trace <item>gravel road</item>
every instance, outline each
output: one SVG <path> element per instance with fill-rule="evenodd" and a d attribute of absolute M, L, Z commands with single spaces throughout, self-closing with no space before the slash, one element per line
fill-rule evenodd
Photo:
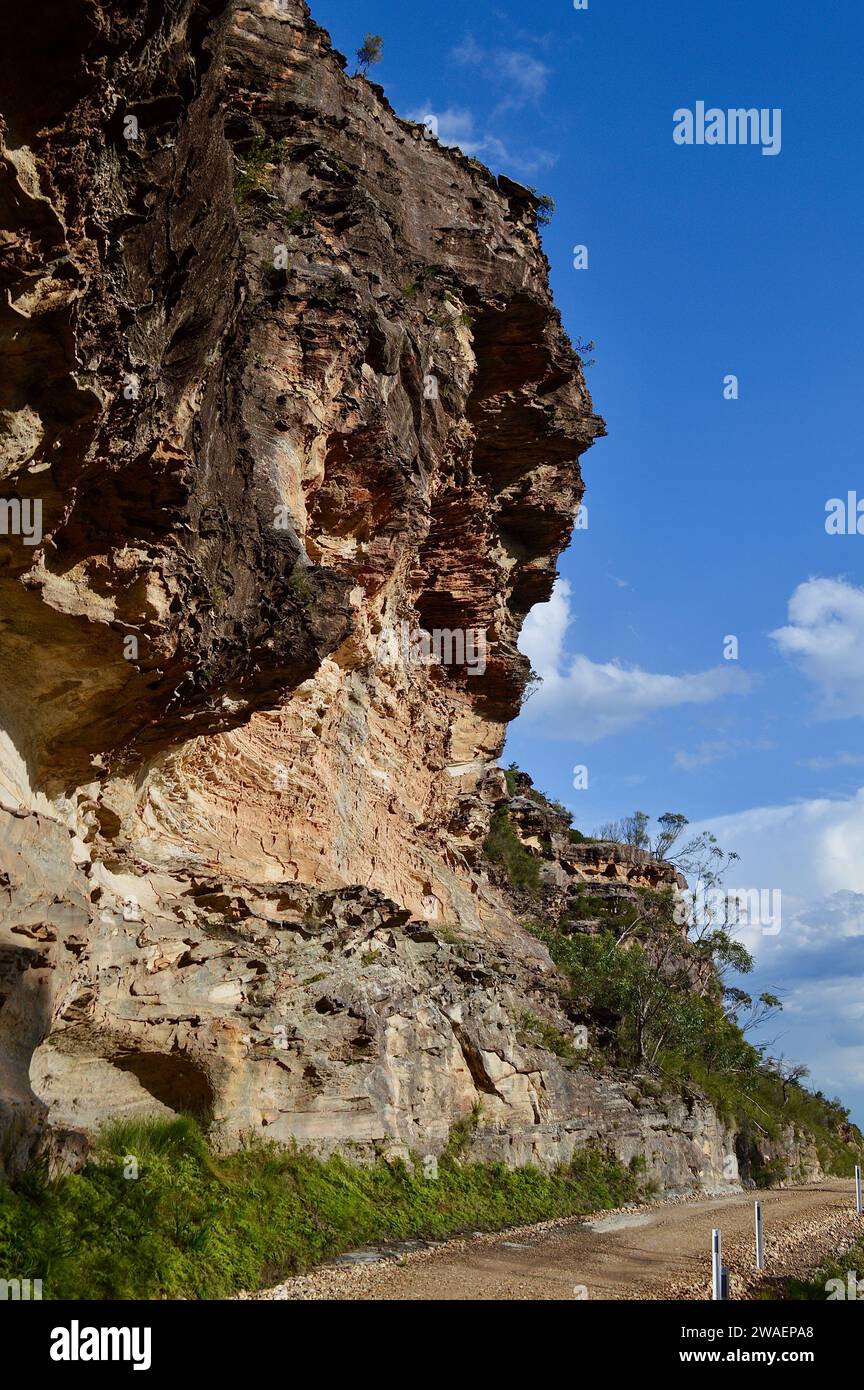
<path fill-rule="evenodd" d="M 556 1221 L 494 1235 L 477 1235 L 381 1260 L 323 1267 L 263 1293 L 240 1295 L 245 1298 L 295 1300 L 443 1300 L 704 1299 L 710 1296 L 710 1230 L 718 1226 L 723 1232 L 724 1261 L 731 1271 L 731 1297 L 748 1298 L 758 1283 L 753 1256 L 753 1193 L 718 1197 L 658 1203 L 591 1218 Z M 810 1274 L 830 1256 L 842 1254 L 864 1230 L 864 1222 L 855 1216 L 853 1182 L 831 1179 L 813 1185 L 761 1193 L 766 1251 L 765 1279 Z"/>

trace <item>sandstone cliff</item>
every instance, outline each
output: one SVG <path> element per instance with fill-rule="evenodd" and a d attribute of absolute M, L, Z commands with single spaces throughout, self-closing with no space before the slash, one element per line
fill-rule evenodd
<path fill-rule="evenodd" d="M 565 1062 L 524 1026 L 527 1014 L 567 1029 L 547 950 L 519 926 L 512 902 L 488 876 L 480 849 L 506 789 L 496 763 L 529 674 L 516 639 L 530 606 L 547 598 L 583 492 L 578 459 L 603 430 L 549 292 L 533 194 L 400 121 L 377 86 L 350 75 L 302 1 L 174 0 L 143 7 L 92 0 L 11 0 L 0 51 L 2 316 L 0 412 L 5 529 L 0 538 L 0 873 L 0 1170 L 13 1173 L 41 1149 L 75 1162 L 97 1125 L 116 1115 L 188 1110 L 211 1117 L 215 1141 L 231 1145 L 245 1133 L 402 1154 L 438 1152 L 454 1122 L 480 1114 L 474 1148 L 480 1156 L 551 1163 L 596 1140 L 626 1160 L 645 1155 L 650 1176 L 667 1189 L 735 1182 L 731 1137 L 706 1103 L 643 1094 L 638 1085 Z M 398 633 L 483 634 L 482 661 L 423 664 L 406 658 Z M 558 857 L 562 879 L 633 878 L 619 852 Z"/>
<path fill-rule="evenodd" d="M 89 825 L 88 841 L 148 863 L 222 865 L 259 881 L 373 885 L 416 911 L 449 910 L 465 801 L 497 756 L 528 674 L 515 640 L 529 606 L 547 596 L 582 490 L 577 458 L 602 429 L 549 295 L 532 194 L 431 141 L 395 116 L 379 90 L 350 77 L 304 6 L 187 3 L 151 8 L 74 4 L 47 54 L 39 39 L 45 7 L 22 4 L 0 82 L 4 121 L 4 429 L 6 494 L 42 501 L 43 543 L 3 537 L 3 781 L 7 803 L 45 809 L 65 797 Z M 486 632 L 485 671 L 382 663 L 381 636 L 410 627 Z M 20 83 L 24 53 L 50 69 Z"/>

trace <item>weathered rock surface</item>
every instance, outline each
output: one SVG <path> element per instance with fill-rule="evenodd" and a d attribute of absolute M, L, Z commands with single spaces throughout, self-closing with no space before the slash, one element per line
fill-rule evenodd
<path fill-rule="evenodd" d="M 569 1158 L 578 1147 L 599 1143 L 628 1162 L 645 1157 L 651 1178 L 669 1191 L 729 1185 L 732 1141 L 706 1104 L 664 1097 L 613 1075 L 562 1061 L 537 1042 L 532 1024 L 539 1016 L 565 1036 L 569 1026 L 558 1007 L 554 972 L 542 946 L 505 917 L 486 928 L 459 932 L 416 918 L 376 891 L 360 887 L 323 891 L 296 884 L 254 885 L 206 875 L 114 872 L 102 862 L 79 871 L 71 862 L 71 838 L 59 824 L 33 814 L 14 817 L 4 841 L 3 873 L 12 905 L 0 946 L 0 961 L 8 993 L 0 1012 L 5 1162 L 14 1171 L 39 1142 L 41 1123 L 50 1112 L 49 1151 L 56 1162 L 75 1161 L 82 1151 L 76 1135 L 92 1131 L 109 1117 L 189 1111 L 212 1119 L 215 1138 L 228 1147 L 250 1132 L 329 1150 L 340 1145 L 405 1157 L 441 1153 L 453 1124 L 481 1108 L 473 1149 L 482 1158 L 549 1165 Z M 52 901 L 65 862 L 65 902 Z"/>
<path fill-rule="evenodd" d="M 734 1142 L 706 1104 L 644 1095 L 639 1083 L 565 1062 L 538 1043 L 527 1016 L 566 1032 L 550 960 L 485 873 L 480 848 L 506 788 L 495 764 L 529 672 L 515 645 L 524 615 L 548 594 L 583 491 L 578 459 L 603 430 L 550 297 L 533 193 L 424 137 L 366 79 L 352 79 L 301 1 L 177 0 L 134 8 L 87 0 L 9 0 L 0 52 L 0 436 L 3 500 L 42 509 L 38 536 L 6 523 L 0 550 L 0 1172 L 15 1173 L 41 1148 L 57 1163 L 80 1161 L 86 1134 L 116 1116 L 189 1110 L 212 1118 L 214 1139 L 227 1146 L 248 1131 L 361 1152 L 438 1153 L 452 1125 L 481 1108 L 474 1149 L 484 1157 L 551 1164 L 599 1141 L 670 1190 L 735 1182 Z M 578 881 L 654 887 L 669 871 L 610 846 L 572 847 L 554 858 L 562 896 Z M 482 660 L 417 664 L 391 635 L 420 630 L 484 635 Z M 522 806 L 525 840 L 543 831 Z"/>
<path fill-rule="evenodd" d="M 112 6 L 74 7 L 50 57 L 71 70 L 22 87 L 20 55 L 38 50 L 43 6 L 18 4 L 17 32 L 0 72 L 0 109 L 5 112 L 6 490 L 42 500 L 44 544 L 4 538 L 2 664 L 7 796 L 27 805 L 90 785 L 97 836 L 152 863 L 197 858 L 261 880 L 374 885 L 420 912 L 432 896 L 450 910 L 447 825 L 500 751 L 505 723 L 517 712 L 529 665 L 515 648 L 522 617 L 549 589 L 583 489 L 577 459 L 602 429 L 549 295 L 532 194 L 424 138 L 365 80 L 351 80 L 303 4 L 169 3 L 119 19 Z M 381 662 L 382 634 L 413 628 L 486 632 L 485 671 Z M 85 63 L 75 72 L 75 41 L 83 42 Z"/>

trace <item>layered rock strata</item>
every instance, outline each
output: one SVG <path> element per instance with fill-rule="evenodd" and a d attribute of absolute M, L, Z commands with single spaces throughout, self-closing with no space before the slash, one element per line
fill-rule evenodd
<path fill-rule="evenodd" d="M 648 1095 L 638 1083 L 563 1061 L 539 1040 L 532 1019 L 566 1031 L 553 964 L 485 870 L 481 846 L 507 790 L 496 763 L 530 671 L 516 644 L 526 612 L 547 598 L 583 492 L 578 459 L 604 429 L 550 296 L 534 193 L 429 138 L 426 129 L 398 118 L 377 86 L 353 76 L 301 1 L 169 0 L 133 8 L 95 0 L 9 0 L 0 47 L 0 1096 L 0 1173 L 16 1174 L 39 1152 L 74 1165 L 101 1123 L 130 1114 L 198 1113 L 223 1147 L 250 1133 L 364 1153 L 439 1153 L 454 1122 L 479 1115 L 473 1150 L 483 1157 L 554 1164 L 589 1142 L 646 1165 L 663 1188 L 729 1185 L 732 1139 L 706 1104 Z M 559 880 L 648 882 L 667 872 L 610 848 L 557 857 Z"/>

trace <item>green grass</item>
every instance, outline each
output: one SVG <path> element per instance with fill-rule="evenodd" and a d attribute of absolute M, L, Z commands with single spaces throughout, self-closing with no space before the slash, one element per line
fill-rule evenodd
<path fill-rule="evenodd" d="M 308 612 L 313 596 L 313 588 L 308 577 L 308 572 L 298 564 L 294 569 L 288 581 L 288 587 L 300 606 Z"/>
<path fill-rule="evenodd" d="M 103 1132 L 93 1159 L 82 1172 L 49 1182 L 42 1173 L 29 1173 L 11 1189 L 0 1186 L 0 1278 L 42 1278 L 45 1299 L 221 1298 L 237 1290 L 266 1287 L 344 1251 L 367 1243 L 413 1238 L 440 1239 L 464 1230 L 492 1230 L 621 1205 L 638 1195 L 638 1178 L 599 1152 L 587 1150 L 553 1173 L 461 1161 L 477 1117 L 459 1127 L 438 1163 L 437 1180 L 424 1178 L 422 1158 L 413 1170 L 400 1161 L 358 1165 L 338 1156 L 321 1161 L 304 1152 L 258 1143 L 229 1156 L 214 1158 L 199 1127 L 190 1119 L 120 1123 Z M 138 1178 L 124 1178 L 125 1156 L 137 1158 Z"/>
<path fill-rule="evenodd" d="M 829 1280 L 840 1280 L 844 1296 L 848 1300 L 849 1292 L 847 1276 L 850 1270 L 862 1286 L 857 1301 L 864 1296 L 864 1254 L 864 1237 L 842 1256 L 827 1263 L 811 1279 L 805 1280 L 794 1278 L 771 1282 L 757 1297 L 774 1300 L 779 1299 L 795 1301 L 830 1301 L 840 1301 L 837 1287 L 827 1288 Z"/>
<path fill-rule="evenodd" d="M 285 140 L 269 142 L 263 132 L 259 131 L 246 155 L 235 157 L 235 169 L 234 188 L 236 202 L 242 206 L 256 193 L 272 193 L 274 172 L 269 166 L 277 166 L 285 156 Z M 292 226 L 297 224 L 292 219 Z"/>

